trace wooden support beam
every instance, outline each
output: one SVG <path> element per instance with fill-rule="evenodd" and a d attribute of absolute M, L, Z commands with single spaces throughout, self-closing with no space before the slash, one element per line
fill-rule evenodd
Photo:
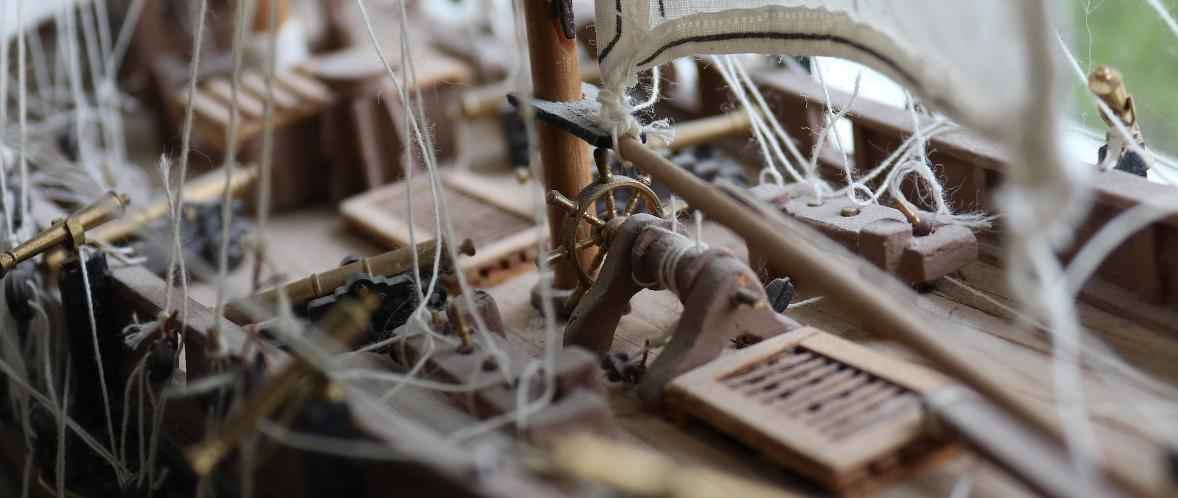
<path fill-rule="evenodd" d="M 576 101 L 582 99 L 581 76 L 575 40 L 565 36 L 557 11 L 550 0 L 524 0 L 525 14 L 534 93 L 535 98 L 557 102 Z M 536 126 L 546 189 L 558 191 L 567 198 L 575 199 L 580 191 L 591 182 L 592 163 L 585 143 L 571 134 L 539 121 Z M 554 286 L 559 289 L 573 289 L 577 283 L 577 275 L 571 259 L 554 264 L 555 277 Z M 554 245 L 560 240 L 560 226 L 565 214 L 558 208 L 549 206 L 548 211 L 550 239 Z M 594 251 L 587 249 L 577 256 L 587 265 L 591 262 Z"/>
<path fill-rule="evenodd" d="M 726 138 L 749 135 L 751 130 L 751 121 L 747 113 L 743 111 L 732 112 L 679 123 L 674 128 L 673 138 L 666 144 L 653 144 L 664 146 L 671 149 L 680 149 L 697 145 L 712 143 Z"/>

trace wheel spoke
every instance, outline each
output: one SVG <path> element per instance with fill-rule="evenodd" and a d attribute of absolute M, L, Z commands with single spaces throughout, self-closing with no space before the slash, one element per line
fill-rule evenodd
<path fill-rule="evenodd" d="M 623 213 L 624 216 L 628 216 L 632 215 L 637 207 L 640 197 L 639 192 L 635 191 L 629 200 L 627 204 Z"/>
<path fill-rule="evenodd" d="M 606 205 L 606 221 L 611 220 L 617 216 L 617 209 L 614 190 L 611 190 L 606 193 L 606 199 L 605 197 Z"/>
<path fill-rule="evenodd" d="M 545 264 L 549 267 L 562 260 L 567 258 L 568 254 L 565 250 L 558 250 L 550 253 L 548 255 L 545 259 Z"/>
<path fill-rule="evenodd" d="M 594 215 L 586 211 L 581 214 L 584 219 L 595 226 L 605 226 L 606 222 Z"/>
<path fill-rule="evenodd" d="M 558 207 L 566 211 L 576 211 L 577 207 L 575 203 L 556 190 L 551 190 L 547 195 L 547 204 Z"/>
<path fill-rule="evenodd" d="M 604 260 L 608 251 L 603 249 L 598 251 L 588 268 L 587 272 L 595 281 L 599 271 L 604 262 Z"/>
<path fill-rule="evenodd" d="M 593 236 L 593 237 L 579 241 L 577 243 L 575 247 L 578 251 L 587 247 L 593 246 L 601 244 L 601 240 L 598 236 Z"/>

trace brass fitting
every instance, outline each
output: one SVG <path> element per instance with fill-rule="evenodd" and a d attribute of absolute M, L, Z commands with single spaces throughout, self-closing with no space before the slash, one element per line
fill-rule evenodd
<path fill-rule="evenodd" d="M 1136 123 L 1135 108 L 1132 97 L 1128 92 L 1122 74 L 1115 68 L 1105 65 L 1100 65 L 1095 68 L 1088 78 L 1088 84 L 1090 91 L 1111 109 L 1126 127 L 1134 127 Z M 1115 126 L 1103 112 L 1101 116 L 1109 127 Z"/>
<path fill-rule="evenodd" d="M 380 255 L 362 259 L 323 273 L 312 274 L 304 278 L 282 286 L 282 292 L 286 294 L 291 304 L 298 305 L 327 295 L 346 283 L 348 277 L 355 273 L 364 273 L 375 276 L 391 276 L 413 269 L 413 253 L 416 252 L 418 261 L 423 265 L 432 262 L 436 250 L 441 247 L 444 255 L 441 269 L 443 273 L 451 273 L 454 264 L 445 253 L 445 248 L 433 240 L 418 243 L 417 247 L 407 247 L 390 251 Z M 265 309 L 272 308 L 277 301 L 279 289 L 275 288 L 227 304 L 223 315 L 234 323 L 242 325 L 256 322 L 261 317 L 254 317 L 246 310 L 256 306 Z M 456 249 L 459 255 L 471 256 L 475 254 L 474 242 L 465 238 Z"/>
<path fill-rule="evenodd" d="M 920 237 L 929 235 L 935 231 L 935 226 L 927 220 L 921 218 L 914 208 L 908 202 L 898 199 L 895 203 L 896 208 L 901 212 L 913 228 L 913 235 Z"/>
<path fill-rule="evenodd" d="M 56 247 L 65 245 L 74 250 L 86 243 L 86 232 L 98 226 L 122 216 L 129 201 L 126 195 L 113 192 L 109 192 L 93 203 L 74 212 L 62 220 L 55 222 L 51 226 L 24 243 L 0 255 L 0 278 L 22 262 L 44 253 Z"/>
<path fill-rule="evenodd" d="M 219 430 L 186 450 L 186 456 L 196 473 L 202 476 L 210 474 L 219 462 L 239 445 L 243 439 L 256 429 L 259 420 L 268 417 L 281 408 L 304 379 L 318 374 L 307 360 L 296 355 L 283 369 L 274 375 L 250 398 L 243 400 L 239 407 L 227 417 Z M 363 293 L 358 300 L 348 299 L 338 305 L 325 317 L 321 327 L 327 336 L 318 346 L 328 354 L 337 354 L 366 330 L 372 314 L 379 304 L 379 298 L 374 294 Z"/>

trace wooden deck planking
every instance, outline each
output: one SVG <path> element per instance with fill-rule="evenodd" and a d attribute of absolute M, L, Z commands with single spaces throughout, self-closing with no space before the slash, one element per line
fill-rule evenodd
<path fill-rule="evenodd" d="M 1048 411 L 1052 410 L 1051 368 L 1046 355 L 1050 345 L 1040 333 L 1017 331 L 1001 309 L 944 281 L 917 303 L 918 307 L 966 326 L 945 339 L 972 353 L 979 361 L 995 365 L 993 374 L 1013 390 Z M 755 453 L 707 428 L 696 425 L 681 426 L 642 410 L 625 388 L 615 387 L 610 400 L 621 426 L 641 441 L 679 457 L 779 483 L 802 496 L 822 496 L 817 490 L 758 457 Z M 345 254 L 369 255 L 381 252 L 377 245 L 349 232 L 331 207 L 322 206 L 273 218 L 269 228 L 271 257 L 290 278 L 333 267 Z M 1084 378 L 1100 439 L 1110 456 L 1154 480 L 1161 479 L 1159 447 L 1149 441 L 1150 423 L 1125 407 L 1115 387 L 1109 387 L 1098 372 L 1086 368 Z M 1084 324 L 1112 342 L 1131 363 L 1150 366 L 1169 377 L 1177 367 L 1166 362 L 1173 357 L 1178 342 L 1086 305 L 1079 306 Z M 882 496 L 947 496 L 961 469 L 973 469 L 975 496 L 1017 496 L 1023 493 L 1002 474 L 968 457 L 884 492 Z M 511 341 L 535 356 L 543 352 L 543 319 L 529 305 L 529 292 L 539 277 L 534 272 L 488 289 L 499 304 Z M 632 301 L 632 313 L 621 321 L 616 349 L 637 352 L 646 339 L 653 339 L 674 326 L 682 306 L 668 292 L 644 291 Z M 897 357 L 920 362 L 897 345 L 876 339 L 859 325 L 846 319 L 833 299 L 828 299 L 787 312 L 792 318 Z M 998 287 L 1002 270 L 981 261 L 966 268 L 959 278 L 1002 301 L 1007 299 Z M 723 228 L 705 222 L 702 239 L 710 245 L 728 247 L 743 254 L 742 244 Z M 231 275 L 228 285 L 230 297 L 247 294 L 249 266 Z M 205 284 L 194 288 L 194 296 L 203 303 L 214 303 L 215 291 Z"/>

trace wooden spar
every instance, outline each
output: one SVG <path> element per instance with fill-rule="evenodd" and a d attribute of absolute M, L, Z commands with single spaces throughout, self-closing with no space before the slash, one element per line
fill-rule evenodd
<path fill-rule="evenodd" d="M 743 111 L 736 111 L 728 113 L 699 119 L 677 124 L 674 128 L 673 138 L 664 146 L 671 149 L 679 149 L 712 142 L 722 139 L 736 136 L 747 135 L 751 129 L 751 121 L 747 113 Z"/>
<path fill-rule="evenodd" d="M 755 213 L 714 186 L 709 185 L 662 157 L 633 137 L 624 137 L 619 140 L 618 153 L 711 219 L 727 227 L 744 239 L 751 249 L 767 255 L 770 263 L 784 270 L 792 278 L 815 288 L 823 295 L 845 306 L 851 314 L 870 324 L 870 330 L 907 346 L 950 375 L 976 390 L 1010 414 L 1034 429 L 1049 436 L 1062 446 L 1064 439 L 1060 430 L 1037 411 L 992 380 L 967 357 L 948 348 L 933 330 L 933 322 L 939 329 L 952 326 L 932 317 L 918 316 L 909 311 L 918 297 L 911 291 L 878 273 L 843 264 L 833 255 L 815 242 L 810 230 L 783 217 L 774 222 Z M 1104 475 L 1133 496 L 1155 496 L 1156 492 L 1115 466 L 1104 463 Z"/>
<path fill-rule="evenodd" d="M 479 119 L 495 116 L 508 100 L 509 89 L 501 84 L 495 84 L 472 89 L 463 94 L 456 110 L 459 117 L 466 119 Z M 589 83 L 596 83 L 600 81 L 601 75 L 597 66 L 584 67 L 580 74 L 583 81 Z"/>
<path fill-rule="evenodd" d="M 558 102 L 570 102 L 582 99 L 582 82 L 575 40 L 566 36 L 561 25 L 562 19 L 557 15 L 552 0 L 524 0 L 531 71 L 535 98 Z M 546 190 L 559 192 L 568 198 L 575 199 L 581 190 L 591 182 L 592 163 L 585 143 L 571 134 L 542 122 L 537 122 L 537 134 Z M 554 264 L 555 275 L 554 286 L 558 289 L 574 289 L 578 281 L 573 261 L 565 260 Z M 550 241 L 555 243 L 561 239 L 560 228 L 565 214 L 558 208 L 549 205 L 548 212 Z M 577 256 L 587 267 L 593 258 L 593 249 L 585 249 Z"/>
<path fill-rule="evenodd" d="M 274 8 L 275 22 L 273 29 L 276 33 L 285 23 L 289 16 L 289 0 L 258 0 L 255 6 L 255 10 L 253 18 L 252 29 L 253 33 L 265 33 L 271 31 L 270 20 L 270 10 Z"/>

